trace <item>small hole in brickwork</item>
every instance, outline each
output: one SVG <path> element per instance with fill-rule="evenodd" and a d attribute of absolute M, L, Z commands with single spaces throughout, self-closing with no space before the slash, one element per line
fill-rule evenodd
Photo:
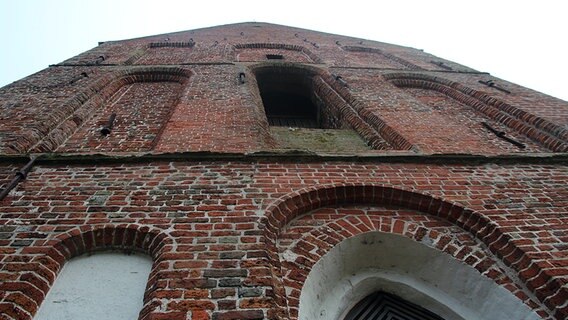
<path fill-rule="evenodd" d="M 268 60 L 282 60 L 284 59 L 283 55 L 277 54 L 267 54 L 266 57 Z"/>

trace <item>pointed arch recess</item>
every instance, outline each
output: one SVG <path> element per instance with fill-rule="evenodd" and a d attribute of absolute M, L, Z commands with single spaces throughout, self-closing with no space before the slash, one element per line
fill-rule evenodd
<path fill-rule="evenodd" d="M 29 249 L 28 254 L 33 254 L 29 270 L 21 275 L 16 282 L 9 283 L 4 289 L 5 293 L 4 299 L 0 299 L 0 311 L 5 312 L 18 319 L 32 319 L 57 277 L 64 264 L 72 258 L 86 253 L 98 251 L 120 250 L 126 253 L 134 251 L 142 253 L 151 257 L 153 261 L 152 269 L 147 284 L 140 319 L 147 319 L 150 314 L 160 303 L 156 297 L 157 289 L 157 281 L 160 277 L 160 272 L 167 272 L 167 265 L 161 264 L 162 256 L 172 250 L 173 239 L 162 230 L 146 226 L 134 225 L 88 225 L 77 227 L 58 235 L 42 244 Z M 18 300 L 10 298 L 17 295 Z"/>
<path fill-rule="evenodd" d="M 470 233 L 488 247 L 490 251 L 516 274 L 520 280 L 541 303 L 556 316 L 562 318 L 566 313 L 561 297 L 568 292 L 562 288 L 562 281 L 543 270 L 530 254 L 515 245 L 512 238 L 486 217 L 459 204 L 449 202 L 437 197 L 412 191 L 379 184 L 341 184 L 324 185 L 305 188 L 281 197 L 267 207 L 265 216 L 262 221 L 263 234 L 266 245 L 266 251 L 271 267 L 276 304 L 280 314 L 288 314 L 288 298 L 282 287 L 282 267 L 277 248 L 277 242 L 283 228 L 298 216 L 322 207 L 350 204 L 376 204 L 397 206 L 418 211 L 438 217 L 455 225 Z M 378 226 L 377 230 L 402 235 L 420 241 L 425 235 L 441 237 L 445 234 L 437 234 L 424 228 L 414 226 L 410 227 L 402 221 L 393 221 L 390 225 Z M 523 293 L 518 293 L 523 301 L 528 297 Z M 471 265 L 481 272 L 483 267 Z M 539 305 L 532 305 L 537 310 Z M 545 316 L 550 311 L 543 311 Z M 510 290 L 514 289 L 506 286 Z"/>
<path fill-rule="evenodd" d="M 65 102 L 46 119 L 39 127 L 31 128 L 30 135 L 21 137 L 15 143 L 21 153 L 31 149 L 35 152 L 50 152 L 55 150 L 98 110 L 123 86 L 140 82 L 176 82 L 184 85 L 192 75 L 191 71 L 183 68 L 173 67 L 138 67 L 118 71 L 103 76 L 94 83 Z"/>
<path fill-rule="evenodd" d="M 499 122 L 520 133 L 526 136 L 549 149 L 556 152 L 568 152 L 568 130 L 545 119 L 527 112 L 485 93 L 465 86 L 459 83 L 439 77 L 417 73 L 390 73 L 382 76 L 388 81 L 398 87 L 404 88 L 405 87 L 418 88 L 437 91 L 462 103 L 467 105 L 484 114 L 493 120 Z"/>
<path fill-rule="evenodd" d="M 258 63 L 249 67 L 249 72 L 253 75 L 263 71 L 272 69 L 289 70 L 306 74 L 306 76 L 313 78 L 313 89 L 319 95 L 321 99 L 325 99 L 331 107 L 331 112 L 337 114 L 363 138 L 372 149 L 379 149 L 414 150 L 417 148 L 409 142 L 395 130 L 389 126 L 378 116 L 372 112 L 360 101 L 353 96 L 347 87 L 340 85 L 334 76 L 329 72 L 315 66 L 292 63 Z M 259 90 L 251 90 L 254 92 Z M 257 101 L 261 101 L 259 97 Z"/>

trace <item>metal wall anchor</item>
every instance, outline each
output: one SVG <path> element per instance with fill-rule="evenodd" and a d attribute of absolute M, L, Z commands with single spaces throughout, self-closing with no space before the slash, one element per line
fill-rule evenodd
<path fill-rule="evenodd" d="M 498 130 L 492 127 L 492 126 L 485 122 L 481 122 L 482 125 L 497 136 L 498 137 L 516 146 L 521 149 L 527 148 L 526 147 L 526 145 L 520 142 L 506 136 L 506 132 Z"/>
<path fill-rule="evenodd" d="M 0 201 L 4 199 L 10 192 L 13 189 L 19 184 L 19 182 L 26 179 L 28 174 L 31 170 L 36 159 L 35 157 L 31 157 L 29 162 L 26 165 L 16 172 L 14 178 L 8 184 L 0 193 Z"/>
<path fill-rule="evenodd" d="M 111 116 L 110 116 L 106 126 L 105 126 L 100 130 L 101 134 L 105 136 L 111 133 L 112 129 L 114 125 L 114 122 L 116 118 L 116 113 L 112 113 Z"/>

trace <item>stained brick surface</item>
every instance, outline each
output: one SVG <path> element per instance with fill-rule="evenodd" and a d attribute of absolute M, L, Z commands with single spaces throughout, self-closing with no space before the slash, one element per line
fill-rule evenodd
<path fill-rule="evenodd" d="M 405 102 L 398 103 L 388 114 L 382 113 L 383 117 L 391 117 L 400 123 L 398 127 L 413 130 L 407 135 L 412 135 L 414 139 L 421 148 L 432 152 L 449 153 L 460 153 L 460 152 L 489 154 L 494 153 L 544 152 L 548 150 L 542 147 L 514 131 L 510 130 L 505 126 L 474 110 L 468 106 L 458 102 L 436 91 L 420 89 L 406 89 L 406 93 L 415 98 L 418 103 L 414 104 L 412 97 L 405 97 Z M 525 144 L 526 148 L 522 149 L 498 137 L 482 125 L 483 121 L 490 123 L 492 127 L 505 132 L 510 137 Z"/>
<path fill-rule="evenodd" d="M 276 138 L 281 148 L 285 149 L 304 150 L 309 150 L 318 152 L 337 153 L 347 153 L 368 152 L 370 149 L 360 137 L 353 130 L 329 129 L 312 129 L 300 128 L 278 127 L 272 127 L 271 132 Z"/>
<path fill-rule="evenodd" d="M 99 111 L 67 140 L 57 151 L 63 152 L 102 151 L 118 152 L 139 151 L 149 151 L 157 142 L 157 138 L 168 119 L 179 95 L 180 89 L 180 84 L 173 82 L 157 82 L 153 83 L 135 83 L 124 86 L 115 93 L 104 109 Z M 101 129 L 107 125 L 112 114 L 116 115 L 110 134 L 105 136 L 100 133 Z"/>
<path fill-rule="evenodd" d="M 189 48 L 163 47 L 147 49 L 139 59 L 135 60 L 134 64 L 139 65 L 144 65 L 167 64 L 174 65 L 190 63 L 198 61 L 201 62 L 216 62 L 224 60 L 224 50 L 223 46 L 218 46 L 218 45 L 210 47 L 209 45 L 204 46 L 199 45 Z"/>
<path fill-rule="evenodd" d="M 533 141 L 526 144 L 539 144 L 524 151 L 565 151 L 568 137 L 566 126 L 568 109 L 565 102 L 438 58 L 416 49 L 296 29 L 264 24 L 243 24 L 223 27 L 223 31 L 213 28 L 114 42 L 106 42 L 91 50 L 20 81 L 0 89 L 0 105 L 2 109 L 2 151 L 8 153 L 23 153 L 31 151 L 53 127 L 60 126 L 63 119 L 70 119 L 80 126 L 86 121 L 96 121 L 91 113 L 82 118 L 73 113 L 79 105 L 95 103 L 104 109 L 112 104 L 111 97 L 101 97 L 101 101 L 95 102 L 88 98 L 106 86 L 101 79 L 108 76 L 110 81 L 131 65 L 162 65 L 183 66 L 191 75 L 191 80 L 185 83 L 182 91 L 190 94 L 182 95 L 175 105 L 171 121 L 182 121 L 163 130 L 163 144 L 153 147 L 162 151 L 201 151 L 210 150 L 231 152 L 265 150 L 276 147 L 267 131 L 263 112 L 258 110 L 258 96 L 251 96 L 250 76 L 246 85 L 238 85 L 237 73 L 251 69 L 253 63 L 267 63 L 266 54 L 282 54 L 286 63 L 316 63 L 319 72 L 326 81 L 372 128 L 358 131 L 371 146 L 375 142 L 363 132 L 374 130 L 395 149 L 407 149 L 413 147 L 424 152 L 449 152 L 500 153 L 515 152 L 514 148 L 489 140 L 485 131 L 468 123 L 456 124 L 474 132 L 466 137 L 458 137 L 451 119 L 440 119 L 427 101 L 414 101 L 417 112 L 399 119 L 388 112 L 403 116 L 401 100 L 408 101 L 407 93 L 385 82 L 384 76 L 397 70 L 421 76 L 424 72 L 443 81 L 455 82 L 463 85 L 465 94 L 476 98 L 482 93 L 488 96 L 484 103 L 495 103 L 497 109 L 504 109 L 512 119 L 506 120 L 500 114 L 486 112 L 475 122 L 482 119 L 507 126 L 506 133 L 516 139 Z M 414 134 L 419 130 L 409 131 L 409 121 L 420 128 L 441 126 L 438 133 L 432 132 L 427 135 L 443 141 L 442 135 L 456 139 L 437 144 L 422 140 Z M 476 112 L 470 103 L 455 96 L 445 96 L 447 109 L 470 109 L 461 114 Z M 479 81 L 495 80 L 498 85 L 510 91 L 506 93 L 479 83 Z M 81 146 L 61 150 L 88 152 L 98 146 L 87 143 Z M 344 88 L 330 77 L 332 73 L 345 79 L 349 88 Z M 68 140 L 78 130 L 69 128 L 61 140 Z M 190 114 L 199 119 L 199 126 L 185 120 Z M 213 122 L 217 124 L 204 133 L 201 124 Z M 58 140 L 49 150 L 56 150 L 64 142 Z M 552 127 L 544 135 L 533 130 Z M 242 115 L 238 119 L 226 118 L 234 114 Z M 193 43 L 193 46 L 179 47 L 184 43 Z M 180 144 L 179 138 L 192 142 Z M 528 112 L 532 117 L 520 113 L 515 110 Z M 444 62 L 444 68 L 433 62 Z M 499 107 L 503 102 L 511 107 Z M 478 114 L 483 106 L 476 106 Z M 240 66 L 238 61 L 248 61 Z M 233 113 L 231 106 L 239 109 Z M 472 144 L 472 136 L 478 136 Z M 447 121 L 450 127 L 443 127 Z"/>
<path fill-rule="evenodd" d="M 262 23 L 245 23 L 106 43 L 0 89 L 0 185 L 7 186 L 30 154 L 38 158 L 29 175 L 0 202 L 0 319 L 32 319 L 67 259 L 96 250 L 136 250 L 151 256 L 154 262 L 139 319 L 296 319 L 303 281 L 319 258 L 341 241 L 364 232 L 377 231 L 401 235 L 441 251 L 472 267 L 509 291 L 547 320 L 568 318 L 568 163 L 568 103 L 412 48 Z M 306 130 L 269 127 L 255 75 L 267 69 L 304 75 L 327 128 L 347 130 L 354 140 L 323 139 L 321 134 L 303 136 L 301 144 L 282 143 L 295 137 L 284 133 Z M 482 121 L 527 146 L 522 150 L 483 127 Z M 118 114 L 111 134 L 103 137 L 99 132 L 113 112 Z M 266 54 L 283 55 L 283 61 L 268 60 Z M 478 81 L 492 80 L 506 92 Z"/>

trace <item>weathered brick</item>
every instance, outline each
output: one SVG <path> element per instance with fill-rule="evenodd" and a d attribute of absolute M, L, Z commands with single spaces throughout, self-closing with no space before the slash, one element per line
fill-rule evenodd
<path fill-rule="evenodd" d="M 260 310 L 243 310 L 241 311 L 232 311 L 221 313 L 217 312 L 213 314 L 213 320 L 251 320 L 264 319 L 264 313 Z"/>
<path fill-rule="evenodd" d="M 258 297 L 262 295 L 262 289 L 258 288 L 239 288 L 239 289 L 238 293 L 239 297 Z"/>
<path fill-rule="evenodd" d="M 203 272 L 204 277 L 218 278 L 227 277 L 246 277 L 248 273 L 247 270 L 241 269 L 208 269 Z"/>

